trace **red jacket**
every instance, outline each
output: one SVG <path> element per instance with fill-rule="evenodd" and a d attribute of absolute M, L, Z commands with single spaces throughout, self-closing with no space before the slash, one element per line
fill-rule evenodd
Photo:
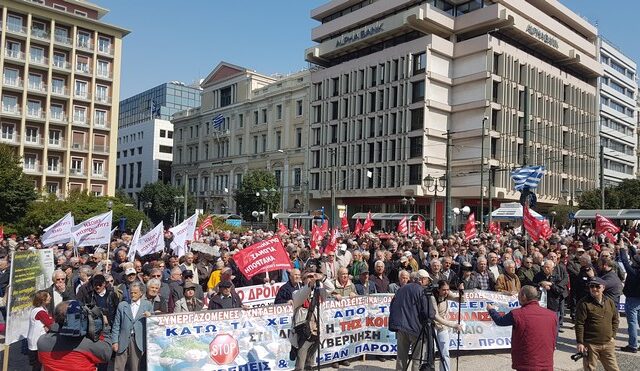
<path fill-rule="evenodd" d="M 538 371 L 545 370 L 553 370 L 553 357 L 556 343 L 557 333 L 557 317 L 555 312 L 539 306 L 538 301 L 533 301 L 526 304 L 521 308 L 515 309 L 510 312 L 513 318 L 512 341 L 511 353 L 512 357 L 512 368 L 521 371 L 534 370 Z"/>

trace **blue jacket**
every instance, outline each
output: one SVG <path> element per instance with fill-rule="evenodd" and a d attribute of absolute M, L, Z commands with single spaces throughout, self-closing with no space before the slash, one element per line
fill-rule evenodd
<path fill-rule="evenodd" d="M 117 309 L 111 333 L 112 343 L 118 343 L 118 354 L 122 353 L 128 348 L 132 329 L 135 336 L 136 345 L 142 353 L 145 349 L 145 330 L 146 319 L 143 314 L 146 312 L 153 313 L 153 305 L 144 297 L 140 299 L 140 306 L 135 319 L 133 316 L 130 304 L 125 301 L 120 302 Z"/>
<path fill-rule="evenodd" d="M 621 259 L 625 268 L 627 275 L 624 284 L 623 292 L 626 297 L 640 298 L 640 268 L 636 265 L 632 264 L 630 260 L 633 256 L 633 251 L 631 251 L 631 258 L 626 249 L 621 249 L 620 254 Z"/>
<path fill-rule="evenodd" d="M 425 288 L 417 283 L 408 283 L 399 289 L 392 300 L 390 305 L 389 330 L 393 332 L 401 331 L 416 337 L 419 336 L 424 321 L 428 319 L 434 319 L 436 311 L 429 303 L 428 296 L 424 293 Z"/>
<path fill-rule="evenodd" d="M 377 293 L 376 287 L 374 282 L 370 281 L 368 281 L 368 294 L 372 294 Z M 362 283 L 358 282 L 356 283 L 355 284 L 356 290 L 358 295 L 364 295 L 364 286 Z"/>
<path fill-rule="evenodd" d="M 274 304 L 284 304 L 293 299 L 293 292 L 301 288 L 303 286 L 300 284 L 295 285 L 297 286 L 292 285 L 291 281 L 287 281 L 284 285 L 280 287 L 275 297 Z"/>

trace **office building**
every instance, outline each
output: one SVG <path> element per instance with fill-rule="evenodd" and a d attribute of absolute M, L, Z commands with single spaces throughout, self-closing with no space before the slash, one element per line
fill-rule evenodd
<path fill-rule="evenodd" d="M 616 185 L 625 179 L 632 179 L 636 177 L 637 167 L 636 151 L 637 111 L 636 101 L 637 97 L 637 64 L 609 41 L 600 36 L 599 40 L 600 60 L 603 66 L 604 75 L 599 79 L 600 95 L 600 143 L 603 149 L 604 161 L 604 186 L 608 187 Z"/>
<path fill-rule="evenodd" d="M 518 200 L 521 193 L 514 191 L 510 170 L 526 165 L 545 165 L 546 173 L 536 192 L 539 208 L 572 202 L 578 189 L 594 189 L 598 175 L 598 79 L 603 69 L 598 59 L 597 29 L 556 0 L 444 0 L 412 1 L 408 0 L 362 1 L 333 0 L 311 11 L 311 17 L 321 23 L 311 31 L 314 45 L 305 51 L 306 60 L 318 66 L 311 74 L 310 143 L 310 195 L 313 208 L 330 206 L 331 186 L 335 190 L 338 204 L 347 204 L 349 215 L 362 211 L 383 212 L 414 211 L 425 215 L 442 230 L 452 207 L 470 206 L 478 219 L 503 202 Z M 402 205 L 402 198 L 414 198 L 415 205 Z M 448 188 L 452 204 L 444 203 Z"/>
<path fill-rule="evenodd" d="M 222 62 L 201 83 L 202 91 L 201 106 L 175 114 L 172 121 L 174 125 L 174 145 L 172 179 L 175 185 L 188 188 L 188 197 L 196 197 L 196 208 L 212 213 L 236 212 L 233 195 L 240 186 L 244 175 L 249 171 L 261 169 L 274 172 L 282 199 L 275 209 L 293 212 L 305 210 L 307 205 L 305 156 L 307 147 L 309 70 L 286 76 L 267 76 L 240 66 Z"/>
<path fill-rule="evenodd" d="M 24 172 L 31 178 L 36 189 L 63 197 L 71 190 L 85 190 L 96 195 L 114 195 L 115 179 L 112 175 L 115 165 L 118 107 L 113 102 L 119 101 L 120 71 L 122 38 L 130 31 L 100 21 L 108 10 L 86 1 L 74 0 L 58 0 L 36 1 L 7 0 L 0 3 L 1 15 L 0 34 L 1 38 L 0 69 L 3 75 L 0 91 L 2 106 L 0 112 L 1 142 L 13 146 L 23 159 Z"/>
<path fill-rule="evenodd" d="M 169 82 L 135 95 L 120 102 L 120 114 L 118 123 L 117 158 L 115 177 L 117 188 L 136 200 L 141 189 L 148 183 L 153 183 L 160 180 L 166 183 L 171 183 L 171 165 L 173 157 L 173 125 L 170 120 L 174 113 L 193 107 L 200 107 L 200 89 L 196 84 L 189 86 L 179 82 Z"/>

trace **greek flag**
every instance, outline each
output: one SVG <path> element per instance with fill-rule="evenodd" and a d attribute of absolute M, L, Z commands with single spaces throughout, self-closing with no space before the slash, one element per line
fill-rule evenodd
<path fill-rule="evenodd" d="M 538 185 L 541 179 L 544 174 L 544 166 L 529 166 L 527 167 L 523 167 L 512 171 L 511 176 L 515 184 L 514 190 L 518 191 L 522 191 L 526 187 L 530 189 L 535 189 Z"/>
<path fill-rule="evenodd" d="M 151 114 L 152 118 L 160 117 L 161 113 L 161 106 L 158 104 L 157 104 L 155 100 L 151 100 L 151 105 L 150 103 L 151 110 Z"/>
<path fill-rule="evenodd" d="M 212 121 L 213 125 L 213 129 L 219 130 L 221 129 L 224 122 L 224 118 L 222 114 L 219 114 L 215 116 Z"/>

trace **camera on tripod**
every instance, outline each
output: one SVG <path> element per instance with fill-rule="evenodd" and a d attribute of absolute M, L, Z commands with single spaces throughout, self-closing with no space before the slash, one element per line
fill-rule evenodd
<path fill-rule="evenodd" d="M 102 310 L 98 306 L 88 305 L 83 305 L 79 302 L 74 300 L 69 303 L 64 324 L 60 328 L 60 334 L 64 336 L 77 337 L 86 337 L 95 342 L 98 341 L 104 327 Z"/>

